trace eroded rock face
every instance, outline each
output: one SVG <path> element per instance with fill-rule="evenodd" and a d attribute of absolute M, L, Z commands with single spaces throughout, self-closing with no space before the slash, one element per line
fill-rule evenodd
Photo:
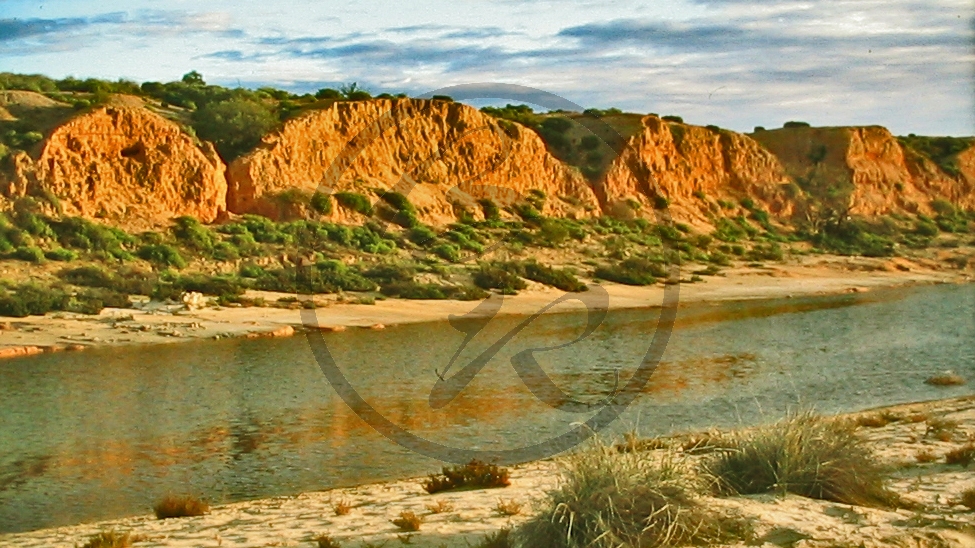
<path fill-rule="evenodd" d="M 787 196 L 787 188 L 791 181 L 779 160 L 748 136 L 725 130 L 716 131 L 702 127 L 669 123 L 651 114 L 643 119 L 644 130 L 631 138 L 618 159 L 614 161 L 603 180 L 596 184 L 596 191 L 607 212 L 624 215 L 627 209 L 633 214 L 647 215 L 661 198 L 669 203 L 668 212 L 674 219 L 707 226 L 712 215 L 721 215 L 727 212 L 717 205 L 717 200 L 737 202 L 749 197 L 759 206 L 775 215 L 784 216 L 791 214 L 792 203 Z"/>
<path fill-rule="evenodd" d="M 256 213 L 279 219 L 282 215 L 281 194 L 296 190 L 303 193 L 348 191 L 364 194 L 375 200 L 369 189 L 394 190 L 407 196 L 423 222 L 439 225 L 455 221 L 463 209 L 477 217 L 481 213 L 476 201 L 486 198 L 504 206 L 523 200 L 532 189 L 546 193 L 544 214 L 555 216 L 584 216 L 599 210 L 594 194 L 579 173 L 550 156 L 538 134 L 512 123 L 500 126 L 498 121 L 460 103 L 410 99 L 336 103 L 287 122 L 281 130 L 266 137 L 256 150 L 232 162 L 228 171 L 228 210 L 235 213 Z M 355 214 L 335 206 L 330 220 L 341 222 L 353 221 Z"/>
<path fill-rule="evenodd" d="M 54 130 L 44 144 L 33 175 L 38 186 L 58 197 L 65 214 L 96 218 L 128 227 L 145 227 L 163 225 L 176 216 L 189 215 L 211 223 L 225 210 L 226 194 L 225 166 L 210 143 L 198 144 L 176 124 L 143 108 L 105 107 L 72 119 Z"/>
<path fill-rule="evenodd" d="M 877 126 L 863 127 L 786 128 L 756 133 L 752 136 L 779 158 L 791 176 L 804 185 L 835 186 L 838 190 L 849 194 L 848 208 L 850 214 L 869 216 L 886 215 L 892 213 L 932 213 L 930 202 L 936 199 L 944 199 L 966 208 L 975 207 L 975 146 L 959 155 L 960 176 L 954 177 L 946 174 L 930 160 L 905 149 L 887 129 Z"/>

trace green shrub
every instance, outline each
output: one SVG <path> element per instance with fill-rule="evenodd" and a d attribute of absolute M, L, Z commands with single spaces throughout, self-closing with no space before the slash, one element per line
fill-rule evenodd
<path fill-rule="evenodd" d="M 18 285 L 12 292 L 0 295 L 0 316 L 23 317 L 30 315 L 42 315 L 52 311 L 65 310 L 70 301 L 70 296 L 60 289 L 43 287 L 32 283 Z"/>
<path fill-rule="evenodd" d="M 377 288 L 377 284 L 371 280 L 350 269 L 342 263 L 337 261 L 322 261 L 311 267 L 295 268 L 286 268 L 265 271 L 263 275 L 257 279 L 255 284 L 258 289 L 302 294 L 333 293 L 341 291 L 372 291 Z"/>
<path fill-rule="evenodd" d="M 63 248 L 55 248 L 44 253 L 44 255 L 47 259 L 55 261 L 68 262 L 75 260 L 78 256 L 78 254 L 71 250 Z"/>
<path fill-rule="evenodd" d="M 615 265 L 597 267 L 594 273 L 595 277 L 606 280 L 628 285 L 642 286 L 656 284 L 656 279 L 651 272 L 656 268 L 653 263 L 645 259 L 637 258 L 629 258 Z"/>
<path fill-rule="evenodd" d="M 546 265 L 541 264 L 534 260 L 529 260 L 522 263 L 508 263 L 511 270 L 528 279 L 536 282 L 555 287 L 561 290 L 571 292 L 585 292 L 589 289 L 584 283 L 579 280 L 571 270 L 565 269 L 558 270 Z"/>
<path fill-rule="evenodd" d="M 217 242 L 213 247 L 211 251 L 211 256 L 215 259 L 221 261 L 232 261 L 238 259 L 240 255 L 237 248 L 232 243 L 226 242 Z"/>
<path fill-rule="evenodd" d="M 329 194 L 317 191 L 310 198 L 309 205 L 313 210 L 323 215 L 328 215 L 332 213 L 332 201 Z"/>
<path fill-rule="evenodd" d="M 27 262 L 38 263 L 44 262 L 45 258 L 44 252 L 37 247 L 31 246 L 27 246 L 23 247 L 19 247 L 14 251 L 13 258 Z"/>
<path fill-rule="evenodd" d="M 899 506 L 903 504 L 899 497 L 885 487 L 886 472 L 861 438 L 856 435 L 856 423 L 849 421 L 830 420 L 806 412 L 792 415 L 776 424 L 734 434 L 730 440 L 730 450 L 719 453 L 707 466 L 708 471 L 719 481 L 719 488 L 723 493 L 756 494 L 776 490 L 835 502 L 865 506 Z"/>
<path fill-rule="evenodd" d="M 806 128 L 811 127 L 809 123 L 801 121 L 788 121 L 783 124 L 783 128 Z"/>
<path fill-rule="evenodd" d="M 454 262 L 458 262 L 462 259 L 460 249 L 458 245 L 447 243 L 443 243 L 432 247 L 431 252 L 447 261 Z"/>
<path fill-rule="evenodd" d="M 419 300 L 440 300 L 449 299 L 466 301 L 483 299 L 487 297 L 488 293 L 476 287 L 465 287 L 447 286 L 423 283 L 419 283 L 412 280 L 392 281 L 382 285 L 381 292 L 387 296 Z"/>
<path fill-rule="evenodd" d="M 746 259 L 752 261 L 781 261 L 784 257 L 784 252 L 780 245 L 776 243 L 770 243 L 768 244 L 761 244 L 757 245 L 746 253 Z"/>
<path fill-rule="evenodd" d="M 265 274 L 265 270 L 260 266 L 253 263 L 246 263 L 241 265 L 238 272 L 241 277 L 250 278 L 260 278 Z"/>
<path fill-rule="evenodd" d="M 672 115 L 667 115 L 662 117 L 662 120 L 674 123 L 678 123 L 682 124 L 684 119 L 680 116 Z"/>
<path fill-rule="evenodd" d="M 469 464 L 450 467 L 443 467 L 441 474 L 431 475 L 421 486 L 430 494 L 461 488 L 498 488 L 510 486 L 510 479 L 508 469 L 476 460 L 472 460 Z"/>
<path fill-rule="evenodd" d="M 97 315 L 106 307 L 117 308 L 131 308 L 131 303 L 128 294 L 119 292 L 109 289 L 87 289 L 78 293 L 67 306 L 67 309 L 72 311 L 86 314 Z"/>
<path fill-rule="evenodd" d="M 344 208 L 361 214 L 370 217 L 373 213 L 373 206 L 367 197 L 360 194 L 349 192 L 337 192 L 334 196 L 337 203 Z"/>
<path fill-rule="evenodd" d="M 544 216 L 533 206 L 527 203 L 519 204 L 514 206 L 514 210 L 524 221 L 532 223 L 539 224 L 544 220 Z"/>
<path fill-rule="evenodd" d="M 382 285 L 394 282 L 408 282 L 412 281 L 416 273 L 415 269 L 411 267 L 392 263 L 383 263 L 375 266 L 363 272 L 362 275 Z"/>
<path fill-rule="evenodd" d="M 187 248 L 203 253 L 207 253 L 211 251 L 216 241 L 216 237 L 208 228 L 204 226 L 195 218 L 188 216 L 182 216 L 174 219 L 173 233 L 179 243 Z"/>
<path fill-rule="evenodd" d="M 526 289 L 527 285 L 523 279 L 508 270 L 505 265 L 493 264 L 483 264 L 474 272 L 472 277 L 475 285 L 483 289 L 494 289 L 498 290 L 503 294 L 512 295 L 517 294 L 517 291 Z"/>
<path fill-rule="evenodd" d="M 418 245 L 423 246 L 427 245 L 435 241 L 437 237 L 437 233 L 425 225 L 419 225 L 410 229 L 407 234 L 407 239 Z"/>
<path fill-rule="evenodd" d="M 102 251 L 116 258 L 125 260 L 131 257 L 126 247 L 136 244 L 135 238 L 120 229 L 97 224 L 79 217 L 68 217 L 55 221 L 51 219 L 48 223 L 55 234 L 59 243 L 64 247 L 88 251 Z"/>
<path fill-rule="evenodd" d="M 352 233 L 350 245 L 355 248 L 368 253 L 377 254 L 386 254 L 394 252 L 397 248 L 395 241 L 384 238 L 381 229 L 377 229 L 369 225 L 352 228 Z"/>
<path fill-rule="evenodd" d="M 501 211 L 499 206 L 493 200 L 487 199 L 477 200 L 482 209 L 483 214 L 486 220 L 491 221 L 500 221 L 501 218 L 500 213 Z"/>
<path fill-rule="evenodd" d="M 137 252 L 138 257 L 151 263 L 156 266 L 161 268 L 172 267 L 181 269 L 186 267 L 186 262 L 176 248 L 165 244 L 143 245 Z"/>

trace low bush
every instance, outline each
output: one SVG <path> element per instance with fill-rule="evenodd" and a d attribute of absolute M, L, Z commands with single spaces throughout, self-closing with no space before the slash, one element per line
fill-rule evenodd
<path fill-rule="evenodd" d="M 482 199 L 477 201 L 482 210 L 484 217 L 487 221 L 501 221 L 501 210 L 497 203 L 489 199 Z"/>
<path fill-rule="evenodd" d="M 512 529 L 507 527 L 499 530 L 499 531 L 485 535 L 485 539 L 474 547 L 476 548 L 514 548 L 515 544 L 513 538 Z"/>
<path fill-rule="evenodd" d="M 66 310 L 71 301 L 71 296 L 59 288 L 50 288 L 30 283 L 18 285 L 10 292 L 0 295 L 0 316 L 19 317 L 25 317 L 29 315 L 42 315 L 52 311 Z"/>
<path fill-rule="evenodd" d="M 311 195 L 309 203 L 311 209 L 322 215 L 328 215 L 332 213 L 332 201 L 330 195 L 319 191 L 317 191 Z"/>
<path fill-rule="evenodd" d="M 418 300 L 443 300 L 447 299 L 465 301 L 479 300 L 489 297 L 488 293 L 478 287 L 456 286 L 447 286 L 434 284 L 420 283 L 411 280 L 407 281 L 395 281 L 384 284 L 381 289 L 382 294 L 393 297 Z"/>
<path fill-rule="evenodd" d="M 42 263 L 45 259 L 45 254 L 40 248 L 33 246 L 25 246 L 23 247 L 18 247 L 13 254 L 13 258 L 23 261 L 35 263 Z"/>
<path fill-rule="evenodd" d="M 412 227 L 407 233 L 407 239 L 416 244 L 421 246 L 425 246 L 431 244 L 437 239 L 437 233 L 428 227 L 423 225 Z"/>
<path fill-rule="evenodd" d="M 45 259 L 46 258 L 53 261 L 68 262 L 77 259 L 78 255 L 75 251 L 63 248 L 57 248 L 44 252 Z"/>
<path fill-rule="evenodd" d="M 372 216 L 373 212 L 373 208 L 372 204 L 366 196 L 360 194 L 349 192 L 337 192 L 334 196 L 337 203 L 344 208 L 361 214 L 367 216 Z"/>
<path fill-rule="evenodd" d="M 720 492 L 736 494 L 756 494 L 776 490 L 840 503 L 879 507 L 904 506 L 904 502 L 885 486 L 886 471 L 855 432 L 855 422 L 826 419 L 806 412 L 795 414 L 775 424 L 738 433 L 732 435 L 733 449 L 720 454 L 707 464 L 707 469 L 718 481 Z"/>
<path fill-rule="evenodd" d="M 256 288 L 265 290 L 303 294 L 330 293 L 336 293 L 340 291 L 374 291 L 378 285 L 373 281 L 364 277 L 341 262 L 328 260 L 320 262 L 310 267 L 304 267 L 298 268 L 290 267 L 274 270 L 268 270 L 255 281 Z"/>
<path fill-rule="evenodd" d="M 473 459 L 469 464 L 450 467 L 444 467 L 441 474 L 431 475 L 422 485 L 425 491 L 432 494 L 449 490 L 464 488 L 498 488 L 510 486 L 509 469 Z"/>
<path fill-rule="evenodd" d="M 505 265 L 497 264 L 490 264 L 484 263 L 472 275 L 475 285 L 483 289 L 494 289 L 499 290 L 502 294 L 511 295 L 517 294 L 517 291 L 526 289 L 527 285 L 523 279 L 508 270 Z"/>
<path fill-rule="evenodd" d="M 563 269 L 559 270 L 546 265 L 541 264 L 534 260 L 529 260 L 521 263 L 509 263 L 511 270 L 528 279 L 536 282 L 555 287 L 561 290 L 571 292 L 585 292 L 589 289 L 584 283 L 579 280 L 571 270 L 567 269 Z"/>
<path fill-rule="evenodd" d="M 969 488 L 962 492 L 958 502 L 960 504 L 971 510 L 975 511 L 975 488 Z"/>
<path fill-rule="evenodd" d="M 157 503 L 153 507 L 157 519 L 162 519 L 201 516 L 205 514 L 209 511 L 209 506 L 206 502 L 191 496 L 181 496 L 167 495 Z"/>
<path fill-rule="evenodd" d="M 312 541 L 316 544 L 317 548 L 341 548 L 341 543 L 334 539 L 330 536 L 326 534 L 321 534 L 314 537 Z"/>
<path fill-rule="evenodd" d="M 173 234 L 180 245 L 188 249 L 203 253 L 209 253 L 213 248 L 217 240 L 215 234 L 209 229 L 201 224 L 196 218 L 188 216 L 182 216 L 174 219 L 174 225 L 172 229 Z"/>
<path fill-rule="evenodd" d="M 136 253 L 138 257 L 151 263 L 158 268 L 166 268 L 171 267 L 179 269 L 185 268 L 187 263 L 180 253 L 178 249 L 166 244 L 143 245 Z"/>
<path fill-rule="evenodd" d="M 441 258 L 451 262 L 460 262 L 462 258 L 460 247 L 454 244 L 448 243 L 441 243 L 441 244 L 434 246 L 430 251 Z"/>
<path fill-rule="evenodd" d="M 594 272 L 594 276 L 598 278 L 623 284 L 636 286 L 651 285 L 657 281 L 652 272 L 656 268 L 653 263 L 645 259 L 637 258 L 629 258 L 615 265 L 597 267 Z"/>

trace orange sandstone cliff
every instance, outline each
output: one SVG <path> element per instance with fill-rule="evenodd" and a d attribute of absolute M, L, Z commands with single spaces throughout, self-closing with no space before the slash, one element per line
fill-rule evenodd
<path fill-rule="evenodd" d="M 706 225 L 712 216 L 723 214 L 716 200 L 737 202 L 747 197 L 776 216 L 791 215 L 792 203 L 787 197 L 786 187 L 792 182 L 779 160 L 750 137 L 730 131 L 667 122 L 656 116 L 650 115 L 643 118 L 643 130 L 629 139 L 621 154 L 611 165 L 604 178 L 594 186 L 606 211 L 619 213 L 626 208 L 648 212 L 661 199 L 667 199 L 671 218 Z"/>
<path fill-rule="evenodd" d="M 549 154 L 538 134 L 514 124 L 499 125 L 498 121 L 469 106 L 453 102 L 403 99 L 337 103 L 288 121 L 281 130 L 266 136 L 256 150 L 232 162 L 228 171 L 228 210 L 235 213 L 256 213 L 274 217 L 284 216 L 281 194 L 297 190 L 307 196 L 317 191 L 328 193 L 351 191 L 369 195 L 370 190 L 394 190 L 408 197 L 423 222 L 436 225 L 454 221 L 461 210 L 479 216 L 478 200 L 488 198 L 505 207 L 523 200 L 532 189 L 546 193 L 543 214 L 555 216 L 584 216 L 599 208 L 593 193 L 578 171 L 565 165 Z M 336 206 L 330 218 L 339 222 L 353 220 L 355 215 Z"/>
<path fill-rule="evenodd" d="M 44 142 L 36 163 L 22 153 L 14 159 L 13 181 L 3 189 L 10 197 L 41 192 L 51 193 L 58 198 L 65 213 L 103 220 L 128 226 L 146 227 L 168 223 L 172 217 L 183 215 L 194 216 L 205 222 L 212 222 L 225 210 L 226 194 L 225 166 L 210 143 L 198 144 L 176 124 L 143 108 L 103 107 L 74 118 L 53 130 Z"/>
<path fill-rule="evenodd" d="M 756 132 L 752 136 L 780 159 L 790 175 L 804 187 L 848 196 L 846 205 L 850 214 L 868 216 L 884 215 L 892 213 L 932 213 L 930 202 L 941 198 L 964 208 L 975 208 L 975 147 L 971 147 L 958 156 L 960 175 L 955 177 L 946 174 L 929 159 L 903 147 L 887 129 L 877 126 L 862 127 L 796 127 Z"/>

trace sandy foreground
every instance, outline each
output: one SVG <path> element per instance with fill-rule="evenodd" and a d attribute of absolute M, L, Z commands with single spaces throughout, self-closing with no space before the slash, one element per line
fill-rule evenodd
<path fill-rule="evenodd" d="M 149 515 L 0 536 L 0 546 L 37 547 L 82 546 L 90 536 L 105 531 L 130 532 L 142 538 L 135 546 L 157 547 L 284 546 L 314 546 L 315 536 L 325 533 L 345 547 L 383 546 L 466 547 L 478 545 L 487 535 L 506 527 L 515 527 L 529 519 L 546 492 L 559 483 L 558 464 L 555 459 L 511 467 L 511 487 L 428 494 L 420 486 L 420 478 L 216 506 L 206 516 L 161 520 Z M 735 513 L 753 520 L 760 539 L 748 545 L 757 546 L 833 547 L 838 546 L 975 547 L 975 513 L 957 503 L 961 492 L 975 487 L 975 470 L 944 463 L 944 454 L 975 438 L 975 395 L 955 399 L 903 405 L 853 414 L 866 417 L 893 416 L 898 420 L 884 426 L 861 426 L 860 431 L 882 461 L 892 466 L 891 488 L 911 500 L 923 504 L 925 510 L 883 510 L 815 500 L 798 496 L 770 494 L 721 498 L 707 497 L 700 501 L 706 508 Z M 926 422 L 939 418 L 957 421 L 959 427 L 947 442 L 930 435 Z M 425 517 L 419 532 L 405 533 L 390 522 L 406 510 Z M 497 509 L 501 500 L 523 505 L 518 515 L 506 516 Z M 351 505 L 350 513 L 340 516 L 333 509 L 339 501 Z M 918 454 L 933 454 L 934 462 L 919 463 Z M 445 505 L 437 513 L 432 510 L 437 503 Z"/>
<path fill-rule="evenodd" d="M 315 296 L 316 310 L 300 310 L 300 303 L 294 303 L 292 308 L 261 307 L 235 308 L 210 306 L 192 310 L 182 304 L 140 303 L 133 309 L 106 309 L 99 316 L 59 313 L 0 322 L 0 358 L 94 347 L 172 343 L 189 340 L 235 337 L 262 337 L 289 336 L 303 329 L 342 330 L 348 328 L 380 328 L 399 324 L 445 320 L 451 315 L 464 315 L 473 310 L 480 302 L 442 301 L 378 300 L 373 304 L 353 304 L 346 296 Z M 754 267 L 740 266 L 724 270 L 721 276 L 709 276 L 696 283 L 685 283 L 667 288 L 661 285 L 637 287 L 608 283 L 603 284 L 609 296 L 608 307 L 614 309 L 653 307 L 679 300 L 680 305 L 835 294 L 923 284 L 971 282 L 970 274 L 931 260 L 878 259 L 826 256 L 810 256 L 788 263 Z M 498 314 L 529 315 L 536 313 L 564 294 L 554 288 L 532 283 L 528 289 L 515 296 L 506 297 Z M 580 301 L 570 300 L 548 310 L 555 313 L 585 307 Z M 290 295 L 259 292 L 249 292 L 271 303 Z M 681 279 L 688 280 L 697 268 L 684 268 Z"/>

